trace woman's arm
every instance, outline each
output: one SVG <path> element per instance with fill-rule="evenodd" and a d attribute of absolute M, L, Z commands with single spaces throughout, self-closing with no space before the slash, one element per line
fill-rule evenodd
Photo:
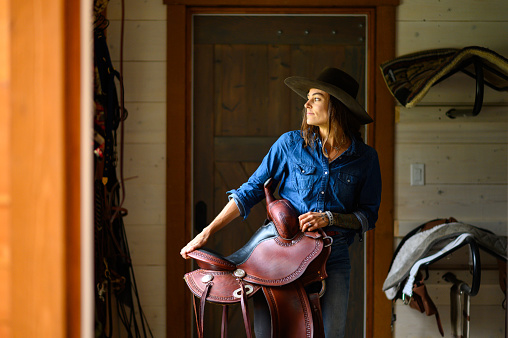
<path fill-rule="evenodd" d="M 358 230 L 362 227 L 361 223 L 358 219 L 355 214 L 351 214 L 331 213 L 332 218 L 328 217 L 327 212 L 309 212 L 299 216 L 299 220 L 300 226 L 301 231 L 314 231 L 325 226 L 332 225 L 340 227 L 349 229 Z"/>
<path fill-rule="evenodd" d="M 180 253 L 182 257 L 186 259 L 189 258 L 188 253 L 193 251 L 204 246 L 207 242 L 210 236 L 224 227 L 236 218 L 240 216 L 240 212 L 234 200 L 232 198 L 222 210 L 210 224 L 206 227 L 188 243 L 185 247 L 181 249 Z"/>

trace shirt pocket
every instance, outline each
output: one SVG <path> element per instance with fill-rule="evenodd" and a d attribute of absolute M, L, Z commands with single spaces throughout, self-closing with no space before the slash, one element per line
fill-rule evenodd
<path fill-rule="evenodd" d="M 335 175 L 334 190 L 335 198 L 347 209 L 351 208 L 357 198 L 356 193 L 356 189 L 360 179 L 356 176 L 344 172 L 340 172 Z"/>
<path fill-rule="evenodd" d="M 315 175 L 316 169 L 314 166 L 303 164 L 298 163 L 294 165 L 295 177 L 295 188 L 300 191 L 305 190 L 310 190 L 315 182 Z"/>

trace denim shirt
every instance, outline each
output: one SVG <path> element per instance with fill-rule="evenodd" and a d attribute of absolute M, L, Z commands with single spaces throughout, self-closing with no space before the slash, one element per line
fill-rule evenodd
<path fill-rule="evenodd" d="M 260 165 L 247 182 L 236 189 L 228 191 L 229 197 L 234 199 L 240 211 L 241 216 L 247 217 L 252 207 L 264 198 L 264 183 L 270 177 L 279 182 L 279 196 L 290 201 L 300 215 L 310 211 L 317 212 L 329 211 L 347 214 L 355 214 L 362 226 L 362 233 L 375 227 L 378 216 L 381 194 L 381 177 L 378 156 L 375 150 L 360 140 L 352 139 L 352 144 L 344 153 L 330 163 L 321 151 L 322 145 L 319 139 L 314 148 L 310 146 L 304 147 L 304 141 L 300 131 L 291 131 L 282 135 L 272 146 Z M 352 242 L 356 231 L 328 225 L 324 230 L 339 231 Z"/>

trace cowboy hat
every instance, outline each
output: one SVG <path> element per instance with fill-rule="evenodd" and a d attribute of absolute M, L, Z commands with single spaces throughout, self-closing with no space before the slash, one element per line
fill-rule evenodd
<path fill-rule="evenodd" d="M 356 119 L 363 124 L 367 124 L 374 121 L 357 101 L 356 98 L 358 92 L 359 86 L 356 80 L 342 70 L 335 68 L 327 68 L 321 72 L 321 73 L 316 80 L 309 79 L 304 77 L 295 76 L 284 79 L 284 83 L 295 92 L 302 97 L 307 100 L 307 95 L 310 89 L 314 88 L 322 90 L 333 96 L 344 104 L 353 114 Z"/>

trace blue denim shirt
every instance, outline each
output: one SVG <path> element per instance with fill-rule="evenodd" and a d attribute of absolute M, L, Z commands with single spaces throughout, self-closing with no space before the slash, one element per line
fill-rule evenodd
<path fill-rule="evenodd" d="M 301 135 L 300 131 L 291 131 L 282 135 L 272 146 L 260 165 L 247 182 L 236 189 L 228 191 L 229 197 L 234 199 L 243 217 L 247 217 L 252 207 L 265 198 L 263 186 L 266 180 L 271 177 L 280 183 L 279 192 L 280 197 L 289 200 L 299 213 L 303 214 L 310 211 L 318 212 L 329 211 L 340 213 L 354 213 L 362 225 L 362 232 L 373 229 L 377 220 L 381 194 L 381 177 L 378 156 L 375 150 L 361 141 L 353 139 L 350 147 L 340 156 L 330 163 L 321 150 L 321 141 L 318 141 L 315 147 L 304 147 L 304 140 Z M 342 228 L 328 226 L 324 230 L 332 230 L 341 232 L 352 241 L 355 231 Z"/>

